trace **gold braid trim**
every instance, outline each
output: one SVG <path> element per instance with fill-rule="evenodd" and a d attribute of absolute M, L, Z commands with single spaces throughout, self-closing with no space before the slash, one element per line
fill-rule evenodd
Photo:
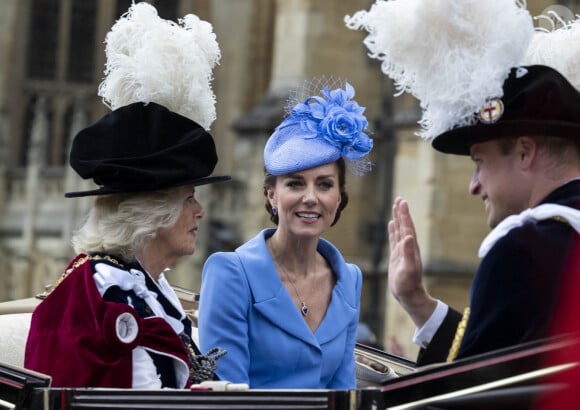
<path fill-rule="evenodd" d="M 118 266 L 123 267 L 123 265 L 113 258 L 109 256 L 105 255 L 105 256 L 96 255 L 92 256 L 88 255 L 79 259 L 68 269 L 60 276 L 54 284 L 46 286 L 44 292 L 35 296 L 38 299 L 44 299 L 73 271 L 88 261 L 93 260 L 105 260 L 110 262 Z"/>
<path fill-rule="evenodd" d="M 462 341 L 467 323 L 470 313 L 470 308 L 466 307 L 463 313 L 462 318 L 457 327 L 457 329 L 447 358 L 447 362 L 453 361 L 457 355 L 460 346 Z"/>
<path fill-rule="evenodd" d="M 558 215 L 551 217 L 550 219 L 570 225 L 570 222 L 565 218 L 561 216 L 556 216 Z"/>

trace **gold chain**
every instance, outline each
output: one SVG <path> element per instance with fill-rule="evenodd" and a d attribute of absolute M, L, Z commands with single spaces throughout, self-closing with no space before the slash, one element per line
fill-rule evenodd
<path fill-rule="evenodd" d="M 110 262 L 118 266 L 123 267 L 123 265 L 113 258 L 107 255 L 103 256 L 98 255 L 92 256 L 88 255 L 79 259 L 59 277 L 55 283 L 51 285 L 47 285 L 43 293 L 36 295 L 36 299 L 44 299 L 73 271 L 88 261 L 93 260 L 105 260 Z"/>

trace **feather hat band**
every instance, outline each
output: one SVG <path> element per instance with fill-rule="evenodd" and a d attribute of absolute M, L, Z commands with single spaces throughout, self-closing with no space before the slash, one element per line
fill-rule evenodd
<path fill-rule="evenodd" d="M 231 179 L 227 176 L 209 177 L 218 161 L 214 141 L 208 130 L 215 117 L 215 98 L 211 88 L 212 70 L 219 60 L 220 51 L 211 25 L 192 14 L 186 16 L 177 23 L 161 19 L 152 5 L 142 2 L 134 4 L 114 25 L 106 37 L 106 76 L 99 88 L 99 94 L 112 112 L 79 132 L 73 140 L 70 157 L 70 165 L 83 179 L 92 179 L 100 188 L 92 190 L 66 193 L 65 197 L 71 197 L 157 190 L 183 185 L 201 185 Z"/>
<path fill-rule="evenodd" d="M 370 52 L 370 57 L 381 60 L 381 70 L 394 81 L 399 94 L 408 92 L 418 99 L 423 112 L 418 135 L 432 142 L 435 149 L 448 153 L 468 155 L 470 145 L 476 142 L 496 138 L 531 135 L 548 132 L 553 136 L 577 137 L 580 124 L 578 88 L 580 84 L 580 32 L 578 20 L 556 30 L 536 30 L 524 1 L 510 0 L 491 0 L 484 2 L 473 0 L 435 0 L 427 2 L 416 0 L 377 0 L 368 11 L 363 10 L 345 18 L 346 26 L 352 29 L 364 28 L 369 33 L 364 42 Z"/>
<path fill-rule="evenodd" d="M 288 115 L 269 138 L 264 149 L 264 162 L 267 172 L 277 176 L 307 169 L 333 162 L 343 157 L 348 168 L 354 175 L 362 175 L 372 168 L 367 156 L 373 147 L 373 142 L 366 132 L 368 122 L 364 114 L 365 109 L 352 99 L 356 92 L 348 82 L 336 79 L 322 77 L 311 81 L 291 93 L 286 110 Z"/>
<path fill-rule="evenodd" d="M 504 83 L 502 97 L 488 100 L 476 115 L 475 124 L 454 128 L 435 137 L 431 144 L 436 150 L 446 153 L 462 155 L 470 155 L 471 145 L 493 139 L 523 136 L 556 136 L 570 138 L 580 138 L 580 93 L 558 71 L 543 65 L 513 67 Z"/>

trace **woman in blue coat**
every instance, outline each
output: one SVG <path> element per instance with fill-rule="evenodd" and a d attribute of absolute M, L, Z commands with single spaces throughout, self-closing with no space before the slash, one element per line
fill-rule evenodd
<path fill-rule="evenodd" d="M 326 84 L 317 96 L 308 91 L 304 99 L 289 102 L 289 115 L 277 128 L 268 140 L 264 151 L 266 208 L 277 228 L 263 230 L 255 237 L 232 252 L 218 252 L 209 257 L 203 269 L 199 317 L 199 336 L 202 349 L 218 346 L 229 352 L 220 361 L 216 374 L 222 379 L 237 383 L 247 383 L 252 388 L 322 388 L 347 389 L 356 387 L 354 351 L 359 314 L 362 277 L 359 267 L 346 262 L 335 246 L 320 237 L 325 231 L 337 222 L 348 201 L 345 185 L 346 168 L 359 176 L 371 168 L 367 156 L 372 148 L 372 141 L 365 133 L 367 121 L 363 114 L 364 109 L 351 99 L 354 95 L 354 88 L 345 81 Z"/>

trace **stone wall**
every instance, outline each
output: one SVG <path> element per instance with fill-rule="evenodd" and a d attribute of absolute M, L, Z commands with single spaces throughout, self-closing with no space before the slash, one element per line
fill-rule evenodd
<path fill-rule="evenodd" d="M 180 262 L 169 276 L 174 284 L 194 289 L 199 289 L 201 267 L 208 252 L 231 249 L 270 224 L 263 206 L 262 179 L 262 150 L 267 137 L 281 118 L 288 89 L 316 76 L 329 75 L 346 79 L 356 88 L 356 100 L 366 108 L 376 146 L 372 156 L 376 170 L 363 177 L 347 176 L 350 202 L 339 223 L 325 235 L 342 250 L 347 260 L 357 263 L 364 271 L 362 320 L 369 322 L 386 348 L 413 357 L 416 349 L 409 343 L 414 327 L 390 297 L 386 287 L 387 259 L 384 232 L 393 197 L 401 195 L 409 201 L 415 220 L 422 250 L 429 289 L 458 309 L 466 307 L 469 286 L 478 262 L 476 251 L 487 230 L 481 202 L 466 193 L 472 167 L 469 159 L 438 154 L 414 134 L 419 116 L 416 101 L 408 97 L 393 98 L 392 83 L 381 73 L 379 62 L 369 59 L 362 43 L 366 33 L 348 30 L 343 23 L 344 16 L 370 7 L 372 0 L 180 0 L 180 15 L 193 11 L 213 23 L 223 57 L 215 72 L 214 87 L 218 120 L 212 126 L 220 160 L 215 173 L 233 175 L 233 182 L 199 189 L 206 211 L 195 255 Z M 30 297 L 58 278 L 72 254 L 69 243 L 71 230 L 80 222 L 91 199 L 65 200 L 61 193 L 81 182 L 64 169 L 39 169 L 36 185 L 27 185 L 27 170 L 14 166 L 24 125 L 16 112 L 24 104 L 22 96 L 27 87 L 23 69 L 26 58 L 26 39 L 23 34 L 32 0 L 1 0 L 0 5 L 0 272 L 0 300 Z M 111 24 L 113 10 L 113 0 L 100 3 L 97 27 L 95 81 L 87 98 L 85 123 L 101 116 L 106 110 L 96 95 L 96 88 L 102 76 L 103 53 L 102 41 Z M 530 0 L 527 7 L 536 15 L 550 5 L 550 1 Z M 221 242 L 215 240 L 217 225 L 220 230 Z M 576 2 L 565 2 L 571 8 Z"/>

